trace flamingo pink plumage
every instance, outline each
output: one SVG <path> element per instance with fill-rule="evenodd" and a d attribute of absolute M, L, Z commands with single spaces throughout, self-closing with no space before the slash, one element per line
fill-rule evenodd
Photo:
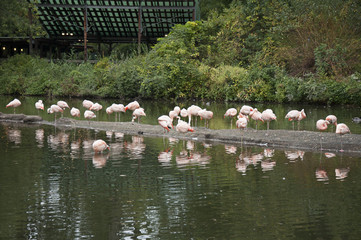
<path fill-rule="evenodd" d="M 133 123 L 135 119 L 138 119 L 138 124 L 140 121 L 140 117 L 142 116 L 146 116 L 146 115 L 143 108 L 138 108 L 134 110 L 132 116 L 133 116 L 132 121 Z"/>
<path fill-rule="evenodd" d="M 159 125 L 169 132 L 170 130 L 170 128 L 174 128 L 173 126 L 172 119 L 170 117 L 166 115 L 163 115 L 159 117 L 158 120 Z"/>
<path fill-rule="evenodd" d="M 213 118 L 213 112 L 205 109 L 203 109 L 199 111 L 198 114 L 199 115 L 201 120 L 205 119 L 205 127 L 208 128 L 209 128 L 209 120 Z"/>
<path fill-rule="evenodd" d="M 125 107 L 125 113 L 128 109 L 132 111 L 133 111 L 138 108 L 140 108 L 140 106 L 138 102 L 136 101 L 134 101 L 130 103 L 126 106 Z"/>
<path fill-rule="evenodd" d="M 11 107 L 13 107 L 14 109 L 14 115 L 15 113 L 15 108 L 18 107 L 21 105 L 21 102 L 17 99 L 16 98 L 10 102 L 6 105 L 6 108 Z"/>
<path fill-rule="evenodd" d="M 176 127 L 176 131 L 178 132 L 185 133 L 189 131 L 192 132 L 195 130 L 192 128 L 191 128 L 190 124 L 184 121 L 179 119 L 178 122 L 178 123 Z"/>
<path fill-rule="evenodd" d="M 71 116 L 76 117 L 80 117 L 80 110 L 74 107 L 72 107 L 72 109 L 70 111 Z"/>
<path fill-rule="evenodd" d="M 94 141 L 92 145 L 93 150 L 97 153 L 100 152 L 101 152 L 107 149 L 110 150 L 110 148 L 104 140 L 99 139 L 99 140 Z"/>
<path fill-rule="evenodd" d="M 269 125 L 270 121 L 275 120 L 277 120 L 277 117 L 276 116 L 271 109 L 267 109 L 263 111 L 262 114 L 262 119 L 267 122 L 267 130 L 269 130 Z"/>
<path fill-rule="evenodd" d="M 252 119 L 256 121 L 256 131 L 258 128 L 258 121 L 264 122 L 264 120 L 262 118 L 262 113 L 257 110 L 259 109 L 255 108 L 254 108 L 252 112 L 249 115 Z"/>
<path fill-rule="evenodd" d="M 39 110 L 44 110 L 44 105 L 42 100 L 38 100 L 35 104 L 35 108 Z"/>
<path fill-rule="evenodd" d="M 94 103 L 92 101 L 88 100 L 84 100 L 82 103 L 83 107 L 89 110 L 92 106 Z"/>
<path fill-rule="evenodd" d="M 340 134 L 341 136 L 341 147 L 340 151 L 343 152 L 344 150 L 342 148 L 342 136 L 345 134 L 349 133 L 351 134 L 349 127 L 345 124 L 343 123 L 339 123 L 341 124 L 337 124 L 336 129 L 336 134 Z"/>

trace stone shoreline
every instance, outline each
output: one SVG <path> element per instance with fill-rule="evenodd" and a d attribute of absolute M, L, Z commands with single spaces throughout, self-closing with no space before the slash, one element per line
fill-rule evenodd
<path fill-rule="evenodd" d="M 341 139 L 342 141 L 342 149 L 347 153 L 361 157 L 361 134 L 347 134 L 342 136 L 338 134 L 326 132 L 301 131 L 279 130 L 255 130 L 250 128 L 246 130 L 232 129 L 225 129 L 217 130 L 202 128 L 196 128 L 193 133 L 189 132 L 185 134 L 179 133 L 172 129 L 170 132 L 165 132 L 163 128 L 158 125 L 141 124 L 129 122 L 116 122 L 88 121 L 65 118 L 58 119 L 56 123 L 42 120 L 40 116 L 27 116 L 23 114 L 0 114 L 0 121 L 14 122 L 19 123 L 52 125 L 58 127 L 75 128 L 84 128 L 108 131 L 116 131 L 131 135 L 140 135 L 152 137 L 171 137 L 186 140 L 190 140 L 213 143 L 221 143 L 239 145 L 253 145 L 265 147 L 276 148 L 295 149 L 311 151 L 321 151 L 321 140 L 322 142 L 322 151 L 335 152 L 340 152 L 341 148 Z"/>

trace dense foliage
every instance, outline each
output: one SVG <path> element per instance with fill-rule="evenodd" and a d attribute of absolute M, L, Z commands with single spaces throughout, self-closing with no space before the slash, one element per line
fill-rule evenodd
<path fill-rule="evenodd" d="M 361 103 L 361 5 L 358 1 L 326 0 L 277 1 L 273 0 L 246 0 L 235 2 L 221 12 L 209 12 L 207 21 L 189 22 L 183 25 L 176 25 L 168 36 L 161 38 L 153 48 L 143 54 L 120 59 L 114 54 L 107 58 L 103 58 L 96 64 L 85 63 L 77 64 L 65 62 L 53 63 L 36 57 L 16 56 L 0 63 L 0 94 L 53 95 L 62 95 L 83 96 L 90 95 L 121 98 L 182 99 L 194 98 L 212 100 L 241 101 L 275 101 L 279 102 L 300 101 L 331 103 Z"/>

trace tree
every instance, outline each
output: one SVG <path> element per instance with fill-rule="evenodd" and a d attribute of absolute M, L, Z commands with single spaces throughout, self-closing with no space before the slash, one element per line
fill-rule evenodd
<path fill-rule="evenodd" d="M 5 37 L 29 37 L 29 51 L 32 55 L 32 41 L 34 37 L 39 36 L 45 35 L 45 32 L 42 27 L 38 19 L 37 14 L 37 10 L 35 2 L 31 1 L 21 0 L 2 0 L 0 11 L 0 36 Z"/>

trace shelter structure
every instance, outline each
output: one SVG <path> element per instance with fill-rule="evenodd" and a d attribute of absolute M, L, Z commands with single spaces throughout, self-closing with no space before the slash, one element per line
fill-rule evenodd
<path fill-rule="evenodd" d="M 40 21 L 41 21 L 50 38 L 62 41 L 73 41 L 83 42 L 84 47 L 85 59 L 87 58 L 87 42 L 102 43 L 110 42 L 113 43 L 123 43 L 138 42 L 138 51 L 141 42 L 151 43 L 155 43 L 158 37 L 163 37 L 169 33 L 172 27 L 176 24 L 183 24 L 187 22 L 196 20 L 197 0 L 123 0 L 117 1 L 113 0 L 41 0 L 38 4 Z"/>
<path fill-rule="evenodd" d="M 184 24 L 189 21 L 194 21 L 199 19 L 198 0 L 37 0 L 36 4 L 38 9 L 39 19 L 48 35 L 48 38 L 34 39 L 34 45 L 43 49 L 45 44 L 51 48 L 70 46 L 84 49 L 84 57 L 86 61 L 88 57 L 87 51 L 88 47 L 88 43 L 138 43 L 138 52 L 142 43 L 152 44 L 156 42 L 159 37 L 163 37 L 168 34 L 173 26 L 177 24 Z M 15 47 L 13 39 L 3 39 L 8 42 L 14 45 L 9 48 L 18 50 L 16 51 L 23 51 L 19 45 Z M 17 42 L 24 41 L 24 38 L 18 39 Z"/>

